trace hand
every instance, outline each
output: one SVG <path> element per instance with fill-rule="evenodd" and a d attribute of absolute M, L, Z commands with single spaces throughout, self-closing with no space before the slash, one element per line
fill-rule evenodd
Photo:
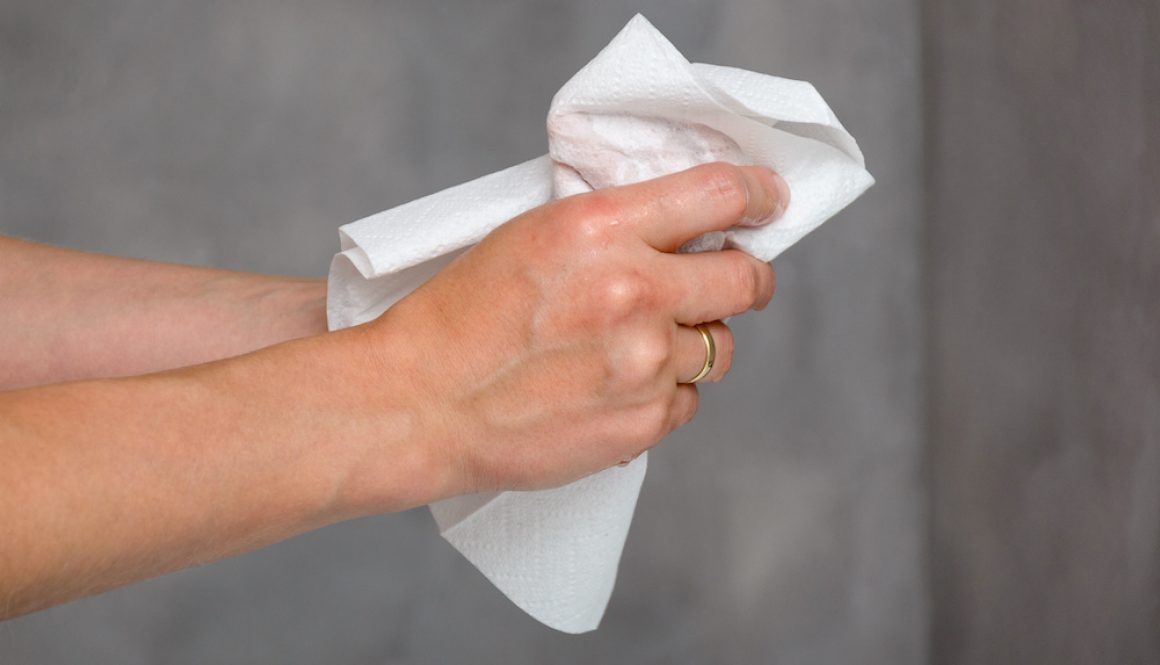
<path fill-rule="evenodd" d="M 375 322 L 333 333 L 303 337 L 230 359 L 138 377 L 68 382 L 0 393 L 0 549 L 0 619 L 179 568 L 245 551 L 342 519 L 409 508 L 452 495 L 494 489 L 533 489 L 562 484 L 636 456 L 695 415 L 698 389 L 679 383 L 697 374 L 706 356 L 700 335 L 689 326 L 710 321 L 719 356 L 709 380 L 720 380 L 729 369 L 733 337 L 718 319 L 766 304 L 774 290 L 771 267 L 736 250 L 682 256 L 674 253 L 686 240 L 712 230 L 757 223 L 781 212 L 788 197 L 784 184 L 765 169 L 714 164 L 640 184 L 574 196 L 531 211 L 504 225 Z M 102 264 L 93 270 L 131 293 L 137 268 Z M 318 290 L 303 284 L 303 312 L 317 312 Z M 175 274 L 176 294 L 202 276 Z"/>
<path fill-rule="evenodd" d="M 675 255 L 683 242 L 710 231 L 764 223 L 781 214 L 788 202 L 788 187 L 770 170 L 717 163 L 639 184 L 570 197 L 538 208 L 509 221 L 368 327 L 376 342 L 380 372 L 402 379 L 410 412 L 421 420 L 415 429 L 437 448 L 436 465 L 446 469 L 444 494 L 504 489 L 533 489 L 560 485 L 635 457 L 694 416 L 698 405 L 697 386 L 680 383 L 696 375 L 706 358 L 703 340 L 693 326 L 707 321 L 716 343 L 718 360 L 707 380 L 718 381 L 730 370 L 733 336 L 720 319 L 766 305 L 774 293 L 772 267 L 737 250 Z"/>

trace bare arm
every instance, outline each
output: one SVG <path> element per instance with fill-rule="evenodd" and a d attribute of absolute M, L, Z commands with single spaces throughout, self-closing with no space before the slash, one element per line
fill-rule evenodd
<path fill-rule="evenodd" d="M 453 495 L 494 489 L 529 489 L 560 485 L 633 457 L 694 416 L 698 402 L 697 387 L 680 382 L 696 375 L 706 356 L 700 334 L 689 326 L 708 321 L 718 345 L 718 362 L 707 379 L 720 380 L 729 369 L 733 337 L 719 319 L 767 304 L 774 287 L 771 267 L 734 250 L 686 256 L 673 253 L 684 241 L 708 231 L 770 218 L 786 199 L 785 188 L 767 170 L 712 165 L 641 184 L 559 200 L 508 222 L 374 322 L 343 331 L 294 340 L 239 357 L 141 377 L 80 381 L 0 393 L 0 619 L 172 570 L 249 550 L 328 523 L 359 515 L 399 510 Z"/>
<path fill-rule="evenodd" d="M 384 385 L 358 373 L 368 370 L 365 345 L 354 331 L 297 340 L 236 359 L 139 377 L 70 382 L 0 394 L 0 619 L 154 575 L 245 551 L 369 510 L 353 491 L 360 466 L 373 454 L 392 463 L 376 467 L 375 509 L 392 510 L 419 504 L 422 496 L 405 491 L 412 479 L 423 478 L 425 492 L 436 492 L 435 478 L 415 455 L 428 449 L 410 438 L 409 414 L 388 400 L 376 401 L 367 387 Z M 326 378 L 338 367 L 344 368 L 341 377 Z"/>
<path fill-rule="evenodd" d="M 112 257 L 51 247 L 0 236 L 0 390 L 78 379 L 136 375 L 234 356 L 272 344 L 325 331 L 325 283 L 321 280 L 295 279 Z"/>

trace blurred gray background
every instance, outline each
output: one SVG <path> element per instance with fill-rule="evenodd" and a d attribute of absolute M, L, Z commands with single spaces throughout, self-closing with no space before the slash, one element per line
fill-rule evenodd
<path fill-rule="evenodd" d="M 705 389 L 701 415 L 654 453 L 613 598 L 601 630 L 580 637 L 558 634 L 525 617 L 441 540 L 425 509 L 332 526 L 264 550 L 0 624 L 0 663 L 1030 663 L 1160 663 L 1160 4 L 1153 0 L 976 0 L 755 0 L 607 2 L 336 2 L 121 0 L 94 3 L 5 0 L 0 2 L 0 233 L 115 254 L 297 275 L 324 275 L 342 224 L 545 152 L 543 121 L 552 93 L 640 10 L 690 58 L 811 80 L 864 147 L 878 187 L 778 260 L 779 294 L 767 311 L 736 320 L 739 360 L 728 382 Z"/>

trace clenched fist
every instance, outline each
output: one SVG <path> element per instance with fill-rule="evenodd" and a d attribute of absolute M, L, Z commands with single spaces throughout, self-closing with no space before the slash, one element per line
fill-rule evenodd
<path fill-rule="evenodd" d="M 369 326 L 385 338 L 378 349 L 384 372 L 408 377 L 407 410 L 421 416 L 420 431 L 439 432 L 433 439 L 446 468 L 454 470 L 451 492 L 554 487 L 634 457 L 692 418 L 698 406 L 697 387 L 683 382 L 697 375 L 706 361 L 706 345 L 695 325 L 705 323 L 716 344 L 716 362 L 706 380 L 719 381 L 729 370 L 734 338 L 720 319 L 766 305 L 775 290 L 772 267 L 737 250 L 684 254 L 674 253 L 683 243 L 702 234 L 735 226 L 763 224 L 780 215 L 789 201 L 786 184 L 768 169 L 715 163 L 638 184 L 569 197 L 529 211 L 502 226 Z"/>
<path fill-rule="evenodd" d="M 707 345 L 694 326 L 705 324 L 716 344 L 716 362 L 707 380 L 720 380 L 729 370 L 734 341 L 722 318 L 766 305 L 774 291 L 771 266 L 736 250 L 678 254 L 683 243 L 707 232 L 768 221 L 783 212 L 789 197 L 784 182 L 767 169 L 717 163 L 638 184 L 577 195 L 532 210 L 502 226 L 374 322 L 333 333 L 310 334 L 321 308 L 300 325 L 241 325 L 227 313 L 251 309 L 228 303 L 283 302 L 294 312 L 300 302 L 317 302 L 320 284 L 272 288 L 270 279 L 40 250 L 16 242 L 0 245 L 11 254 L 37 253 L 46 259 L 0 261 L 0 283 L 34 311 L 1 311 L 18 330 L 26 351 L 49 359 L 62 353 L 44 340 L 66 337 L 65 356 L 88 359 L 79 374 L 97 377 L 0 393 L 0 599 L 0 618 L 261 546 L 319 526 L 359 515 L 401 510 L 462 493 L 557 486 L 632 458 L 695 415 L 698 389 L 688 383 L 706 364 Z M 115 358 L 135 359 L 123 367 L 155 367 L 166 358 L 221 357 L 226 350 L 254 348 L 262 339 L 305 336 L 237 357 L 126 378 Z M 100 298 L 71 294 L 43 261 L 80 265 L 77 293 L 89 294 L 98 282 Z M 158 339 L 122 334 L 115 315 L 137 314 Z M 68 326 L 50 312 L 73 312 L 77 301 L 95 302 Z M 48 283 L 58 305 L 46 310 L 36 285 Z M 96 338 L 118 341 L 88 354 Z M 251 330 L 239 340 L 227 330 Z M 208 297 L 240 290 L 245 296 Z"/>

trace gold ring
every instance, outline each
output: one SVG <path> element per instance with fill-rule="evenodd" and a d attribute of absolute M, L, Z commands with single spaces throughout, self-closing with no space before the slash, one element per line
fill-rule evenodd
<path fill-rule="evenodd" d="M 700 371 L 691 379 L 681 383 L 694 384 L 707 376 L 711 371 L 715 363 L 716 349 L 714 339 L 709 330 L 708 326 L 704 324 L 698 324 L 694 327 L 701 334 L 706 350 L 706 355 L 704 363 Z"/>

